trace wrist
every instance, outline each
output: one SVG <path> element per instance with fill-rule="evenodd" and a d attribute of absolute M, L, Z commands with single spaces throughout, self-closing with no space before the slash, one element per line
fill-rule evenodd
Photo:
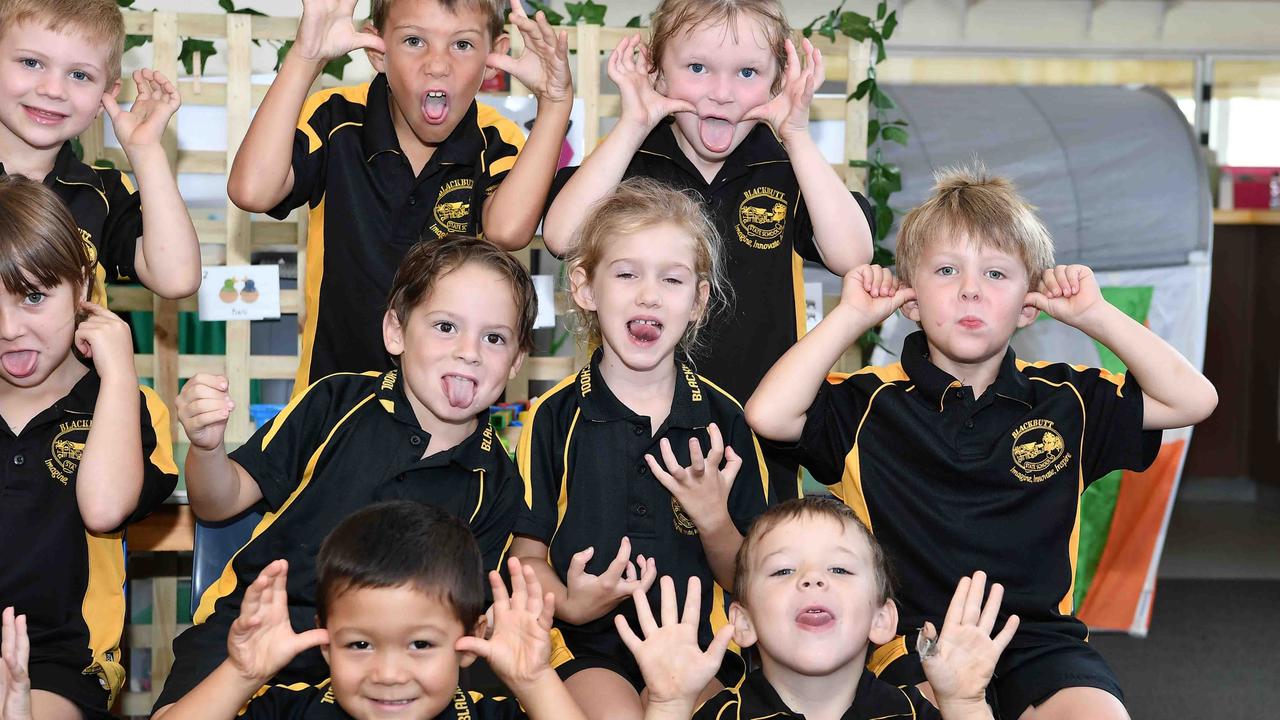
<path fill-rule="evenodd" d="M 539 123 L 556 123 L 562 128 L 567 127 L 572 110 L 574 96 L 571 89 L 567 96 L 557 99 L 550 99 L 541 95 L 537 96 L 537 105 L 534 128 L 538 127 Z"/>
<path fill-rule="evenodd" d="M 311 75 L 313 80 L 317 77 L 331 58 L 322 57 L 323 53 L 317 48 L 314 52 L 308 52 L 305 48 L 305 40 L 297 38 L 287 54 L 281 66 L 281 73 L 288 67 L 292 70 L 303 72 Z"/>
<path fill-rule="evenodd" d="M 803 127 L 797 128 L 785 123 L 783 129 L 777 134 L 781 143 L 790 155 L 805 144 L 814 145 L 813 139 L 809 132 L 807 125 Z"/>
<path fill-rule="evenodd" d="M 670 698 L 660 698 L 650 695 L 646 705 L 645 720 L 689 720 L 695 709 L 693 699 L 684 697 Z"/>
<path fill-rule="evenodd" d="M 616 137 L 638 150 L 640 146 L 660 120 L 650 123 L 643 118 L 621 117 L 611 132 L 608 137 Z"/>
<path fill-rule="evenodd" d="M 972 718 L 992 718 L 991 711 L 984 698 L 951 698 L 937 697 L 939 712 L 948 720 L 962 720 Z"/>
<path fill-rule="evenodd" d="M 887 318 L 887 316 L 879 318 L 870 317 L 864 310 L 852 306 L 841 301 L 822 321 L 834 320 L 833 327 L 838 328 L 842 335 L 841 340 L 846 347 L 852 344 L 868 330 L 874 327 Z"/>
<path fill-rule="evenodd" d="M 521 677 L 504 677 L 505 673 L 499 673 L 495 670 L 501 680 L 513 694 L 519 697 L 524 697 L 546 689 L 558 679 L 554 671 L 549 664 L 545 664 L 529 674 Z"/>

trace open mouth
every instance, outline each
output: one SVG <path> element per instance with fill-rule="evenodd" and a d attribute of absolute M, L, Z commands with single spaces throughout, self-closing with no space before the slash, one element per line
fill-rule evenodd
<path fill-rule="evenodd" d="M 23 108 L 26 113 L 34 122 L 44 125 L 55 125 L 65 120 L 68 116 L 64 114 L 24 105 Z"/>
<path fill-rule="evenodd" d="M 443 90 L 429 90 L 422 96 L 422 111 L 427 122 L 434 125 L 443 123 L 448 114 L 449 107 L 448 94 Z"/>
<path fill-rule="evenodd" d="M 642 345 L 649 345 L 655 342 L 661 337 L 664 325 L 657 320 L 650 318 L 637 318 L 628 321 L 627 326 L 628 334 L 635 343 Z"/>
<path fill-rule="evenodd" d="M 825 629 L 833 625 L 835 621 L 835 617 L 829 609 L 819 606 L 811 606 L 801 610 L 797 615 L 795 621 L 802 629 L 819 630 Z"/>
<path fill-rule="evenodd" d="M 461 409 L 469 408 L 474 403 L 477 393 L 477 383 L 475 379 L 467 376 L 452 374 L 442 376 L 442 387 L 451 407 Z"/>
<path fill-rule="evenodd" d="M 732 144 L 736 124 L 723 117 L 713 116 L 701 116 L 699 120 L 699 133 L 702 144 L 709 151 L 715 153 L 727 152 Z"/>
<path fill-rule="evenodd" d="M 6 352 L 0 356 L 0 364 L 9 376 L 20 379 L 28 377 L 34 373 L 38 362 L 39 354 L 32 350 Z"/>

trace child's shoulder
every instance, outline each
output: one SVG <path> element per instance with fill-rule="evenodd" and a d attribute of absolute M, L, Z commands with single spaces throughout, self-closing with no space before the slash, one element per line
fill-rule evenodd
<path fill-rule="evenodd" d="M 1026 361 L 1018 359 L 1014 362 L 1018 372 L 1028 379 L 1057 386 L 1081 383 L 1093 383 L 1103 382 L 1113 385 L 1118 389 L 1124 387 L 1127 377 L 1126 373 L 1110 371 L 1104 368 L 1064 362 L 1046 361 Z"/>
<path fill-rule="evenodd" d="M 300 683 L 266 685 L 259 689 L 246 705 L 240 716 L 251 720 L 270 720 L 290 718 L 308 718 L 342 720 L 350 717 L 335 701 L 330 680 L 326 679 L 318 684 Z"/>
<path fill-rule="evenodd" d="M 307 98 L 299 115 L 299 128 L 310 140 L 309 151 L 313 152 L 327 142 L 331 133 L 345 124 L 355 127 L 361 127 L 367 112 L 372 108 L 376 113 L 379 103 L 369 103 L 375 80 L 356 85 L 335 87 L 318 91 Z M 390 113 L 389 108 L 383 107 L 383 112 Z"/>
<path fill-rule="evenodd" d="M 477 109 L 477 115 L 476 120 L 478 128 L 484 133 L 495 133 L 502 142 L 518 147 L 523 147 L 526 138 L 516 122 L 505 116 L 496 108 L 487 104 L 476 101 Z"/>
<path fill-rule="evenodd" d="M 471 718 L 475 720 L 520 720 L 529 717 L 518 701 L 512 697 L 497 696 L 487 697 L 477 691 L 464 691 L 460 689 L 456 691 L 453 703 L 439 717 L 460 720 Z"/>
<path fill-rule="evenodd" d="M 532 404 L 530 410 L 530 417 L 541 418 L 571 414 L 577 406 L 580 398 L 590 393 L 594 384 L 590 364 L 563 378 L 537 398 Z"/>
<path fill-rule="evenodd" d="M 848 389 L 855 388 L 877 390 L 885 386 L 897 385 L 904 389 L 910 386 L 912 379 L 900 361 L 885 365 L 867 366 L 851 373 L 834 371 L 828 373 L 827 381 L 829 385 L 846 387 Z"/>

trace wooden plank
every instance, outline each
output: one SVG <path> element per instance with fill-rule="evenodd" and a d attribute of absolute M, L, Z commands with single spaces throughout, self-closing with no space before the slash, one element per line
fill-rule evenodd
<path fill-rule="evenodd" d="M 246 376 L 253 379 L 281 379 L 290 380 L 294 378 L 297 365 L 297 355 L 254 355 Z M 181 377 L 188 378 L 197 373 L 226 375 L 227 355 L 209 355 L 183 354 L 178 357 L 177 373 Z M 148 377 L 153 355 L 139 354 L 135 356 L 135 365 L 140 377 Z"/>
<path fill-rule="evenodd" d="M 1223 210 L 1219 209 L 1213 211 L 1213 221 L 1215 225 L 1280 225 L 1280 210 L 1256 209 L 1245 209 Z"/>
<path fill-rule="evenodd" d="M 600 56 L 601 40 L 600 27 L 580 22 L 576 27 L 578 42 L 578 66 L 577 71 L 578 94 L 582 98 L 584 107 L 584 148 L 588 154 L 596 147 L 600 134 L 600 94 L 601 67 Z"/>
<path fill-rule="evenodd" d="M 182 36 L 197 37 L 205 39 L 227 38 L 226 13 L 181 13 L 179 17 L 178 31 Z M 290 40 L 295 38 L 299 17 L 259 17 L 253 25 L 252 40 Z M 124 11 L 126 32 L 130 34 L 143 35 L 152 35 L 154 31 L 154 19 L 152 13 L 139 11 Z"/>
<path fill-rule="evenodd" d="M 227 148 L 225 156 L 226 167 L 230 167 L 248 128 L 251 115 L 252 87 L 251 79 L 252 67 L 252 15 L 228 14 L 225 19 L 228 42 L 227 67 Z M 226 325 L 226 371 L 231 399 L 236 404 L 227 426 L 227 439 L 233 443 L 244 442 L 252 433 L 248 412 L 250 403 L 250 321 L 228 321 Z M 251 258 L 250 215 L 227 200 L 227 265 L 249 264 Z"/>
<path fill-rule="evenodd" d="M 178 173 L 210 174 L 225 175 L 229 166 L 223 151 L 188 150 L 176 150 L 170 161 L 171 167 L 176 167 Z M 132 172 L 131 164 L 122 149 L 114 147 L 107 147 L 102 150 L 100 156 L 112 162 L 116 168 L 126 172 Z"/>
<path fill-rule="evenodd" d="M 107 285 L 108 307 L 117 312 L 137 311 L 142 312 L 154 311 L 151 292 L 139 286 L 115 286 Z M 301 293 L 295 289 L 286 289 L 281 291 L 281 314 L 292 314 L 302 311 Z M 179 312 L 198 312 L 198 302 L 195 295 L 175 301 Z"/>
<path fill-rule="evenodd" d="M 177 556 L 170 555 L 166 564 L 168 568 L 167 573 L 152 578 L 152 626 L 151 679 L 153 691 L 157 697 L 172 667 L 173 661 L 172 640 L 176 637 L 177 589 Z"/>
<path fill-rule="evenodd" d="M 190 552 L 193 546 L 195 519 L 188 505 L 180 504 L 164 504 L 150 515 L 139 522 L 129 525 L 127 532 L 127 542 L 130 553 L 139 552 Z"/>
<path fill-rule="evenodd" d="M 177 302 L 157 297 L 153 300 L 154 350 L 151 376 L 158 395 L 170 409 L 174 408 L 178 387 L 177 357 L 179 340 Z M 178 78 L 178 16 L 170 12 L 156 12 L 153 17 L 153 67 L 169 78 Z M 169 121 L 162 143 L 171 169 L 176 167 L 177 143 L 177 118 L 176 113 Z M 170 431 L 175 431 L 178 425 L 176 412 L 170 411 Z M 158 659 L 153 654 L 153 668 Z"/>
<path fill-rule="evenodd" d="M 867 159 L 867 129 L 869 106 L 869 98 L 865 96 L 860 100 L 850 100 L 845 103 L 844 113 L 845 127 L 845 144 L 844 153 L 846 160 Z M 846 81 L 846 93 L 852 93 L 857 86 L 867 75 L 870 65 L 872 46 L 870 42 L 847 44 L 847 60 L 849 67 L 853 69 Z M 844 175 L 847 187 L 852 190 L 864 191 L 865 186 L 865 172 L 848 167 Z"/>

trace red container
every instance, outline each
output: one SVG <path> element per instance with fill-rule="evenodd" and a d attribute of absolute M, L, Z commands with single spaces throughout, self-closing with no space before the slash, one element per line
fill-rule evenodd
<path fill-rule="evenodd" d="M 1232 178 L 1233 188 L 1233 206 L 1237 209 L 1265 209 L 1269 208 L 1270 194 L 1269 184 L 1273 174 L 1280 171 L 1278 167 L 1256 167 L 1222 166 L 1221 171 Z"/>

